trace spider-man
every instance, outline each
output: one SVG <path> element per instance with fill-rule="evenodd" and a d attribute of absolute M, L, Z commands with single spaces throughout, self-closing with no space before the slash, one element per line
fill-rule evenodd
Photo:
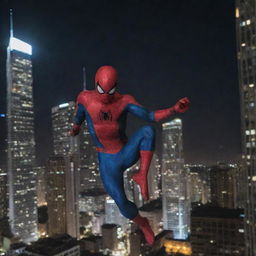
<path fill-rule="evenodd" d="M 124 216 L 138 224 L 144 234 L 146 241 L 150 244 L 154 244 L 154 234 L 147 219 L 139 215 L 138 209 L 135 204 L 127 199 L 124 189 L 123 178 L 123 171 L 135 164 L 140 158 L 140 167 L 138 172 L 133 175 L 133 179 L 140 187 L 141 193 L 145 201 L 149 199 L 148 191 L 147 176 L 153 154 L 155 139 L 155 130 L 150 126 L 145 126 L 141 128 L 128 140 L 125 134 L 126 122 L 126 117 L 129 112 L 147 121 L 153 122 L 162 120 L 176 113 L 182 113 L 188 110 L 190 103 L 188 98 L 182 98 L 172 107 L 166 109 L 154 111 L 149 111 L 138 103 L 131 95 L 123 95 L 117 92 L 117 71 L 111 66 L 102 66 L 97 70 L 95 78 L 96 90 L 88 91 L 82 91 L 77 98 L 76 112 L 74 125 L 70 133 L 73 137 L 78 134 L 82 123 L 86 119 L 89 131 L 96 145 L 96 150 L 98 151 L 99 167 L 100 173 L 105 189 L 115 201 Z"/>

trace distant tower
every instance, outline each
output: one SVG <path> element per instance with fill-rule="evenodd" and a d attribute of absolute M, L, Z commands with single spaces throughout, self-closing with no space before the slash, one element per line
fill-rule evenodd
<path fill-rule="evenodd" d="M 52 108 L 52 130 L 53 140 L 54 154 L 57 155 L 67 156 L 78 152 L 78 136 L 74 137 L 70 136 L 69 135 L 68 133 L 72 125 L 74 116 L 75 108 L 75 104 L 72 100 L 71 102 L 64 103 L 59 105 Z"/>
<path fill-rule="evenodd" d="M 256 57 L 255 59 L 256 37 L 256 0 L 236 0 L 236 8 L 235 12 L 236 20 L 237 49 L 238 69 L 240 93 L 241 115 L 241 129 L 242 147 L 243 169 L 243 173 L 242 177 L 244 177 L 243 184 L 243 191 L 246 196 L 244 200 L 245 204 L 245 224 L 246 254 L 248 256 L 252 256 L 256 255 L 256 203 L 255 199 L 256 189 L 256 123 L 255 117 L 256 113 Z"/>
<path fill-rule="evenodd" d="M 167 122 L 162 125 L 163 130 L 162 134 L 163 140 L 162 171 L 162 187 L 163 209 L 163 225 L 165 230 L 172 230 L 175 239 L 187 239 L 189 231 L 190 215 L 190 202 L 188 196 L 187 187 L 188 189 L 187 182 L 188 176 L 184 167 L 183 151 L 182 140 L 182 121 L 179 119 L 174 119 L 173 121 Z"/>
<path fill-rule="evenodd" d="M 82 193 L 87 191 L 88 190 L 98 189 L 102 189 L 103 185 L 100 178 L 98 167 L 97 154 L 94 148 L 94 144 L 93 143 L 87 127 L 87 123 L 85 120 L 85 122 L 81 129 L 80 136 L 80 163 L 81 169 L 80 173 L 81 181 L 81 191 Z M 84 66 L 83 69 L 83 90 L 85 91 L 87 90 L 86 77 L 86 70 Z"/>
<path fill-rule="evenodd" d="M 32 83 L 32 63 L 31 59 L 32 51 L 32 46 L 14 37 L 13 37 L 12 14 L 11 12 L 11 25 L 9 45 L 7 49 L 7 63 L 6 67 L 7 75 L 7 145 L 7 153 L 8 155 L 7 168 L 9 188 L 9 215 L 12 232 L 24 242 L 29 242 L 37 239 L 37 220 L 36 175 L 34 171 L 35 161 L 35 147 L 34 124 L 33 90 Z"/>
<path fill-rule="evenodd" d="M 77 160 L 76 162 L 75 156 L 62 156 L 51 156 L 48 161 L 47 168 L 47 202 L 48 208 L 49 224 L 48 235 L 53 236 L 51 235 L 66 233 L 74 237 L 79 238 L 79 212 L 78 197 L 79 181 L 77 171 L 78 173 L 78 167 L 76 166 Z"/>
<path fill-rule="evenodd" d="M 7 185 L 6 187 L 7 181 L 7 174 L 5 169 L 0 168 L 0 219 L 7 216 L 8 209 L 7 192 Z"/>
<path fill-rule="evenodd" d="M 52 108 L 52 128 L 54 152 L 55 156 L 50 157 L 48 163 L 48 175 L 47 179 L 48 183 L 48 197 L 47 197 L 49 217 L 49 234 L 51 235 L 61 233 L 63 230 L 73 237 L 79 238 L 79 197 L 80 185 L 79 174 L 80 170 L 79 147 L 79 136 L 74 137 L 69 135 L 68 133 L 72 125 L 75 109 L 75 104 L 73 101 L 61 104 Z M 63 216 L 61 217 L 54 213 L 57 212 L 63 212 Z"/>

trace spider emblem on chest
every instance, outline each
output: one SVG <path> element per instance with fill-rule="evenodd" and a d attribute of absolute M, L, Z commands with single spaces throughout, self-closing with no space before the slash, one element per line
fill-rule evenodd
<path fill-rule="evenodd" d="M 100 110 L 99 115 L 99 119 L 102 121 L 112 121 L 112 114 L 110 110 L 106 112 L 107 111 Z"/>

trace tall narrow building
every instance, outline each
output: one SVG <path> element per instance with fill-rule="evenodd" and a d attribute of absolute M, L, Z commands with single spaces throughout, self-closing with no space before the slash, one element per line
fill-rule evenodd
<path fill-rule="evenodd" d="M 162 128 L 163 147 L 162 156 L 162 184 L 163 216 L 163 228 L 166 230 L 172 230 L 175 239 L 187 239 L 189 233 L 190 219 L 190 203 L 188 195 L 187 187 L 188 178 L 187 171 L 184 167 L 182 136 L 182 123 L 181 119 L 175 119 L 169 122 L 163 123 Z"/>
<path fill-rule="evenodd" d="M 7 75 L 7 131 L 8 135 L 7 140 L 7 152 L 8 156 L 7 167 L 9 191 L 9 215 L 12 231 L 16 237 L 20 237 L 22 241 L 29 242 L 37 239 L 37 227 L 36 182 L 36 175 L 33 168 L 35 165 L 35 147 L 34 124 L 33 90 L 32 81 L 32 63 L 31 59 L 32 51 L 32 47 L 25 42 L 13 37 L 12 26 L 11 24 L 11 32 L 7 54 L 7 63 L 6 67 Z"/>
<path fill-rule="evenodd" d="M 256 194 L 256 0 L 236 0 L 236 8 L 235 12 L 236 18 L 237 46 L 238 69 L 240 93 L 241 115 L 241 122 L 242 154 L 244 173 L 244 187 L 246 196 L 245 203 L 245 228 L 246 250 L 246 255 L 251 256 L 256 255 L 256 206 L 255 196 Z"/>
<path fill-rule="evenodd" d="M 60 155 L 56 156 L 51 156 L 48 161 L 47 166 L 47 193 L 46 197 L 48 209 L 49 222 L 48 223 L 48 235 L 51 236 L 58 234 L 66 233 L 75 238 L 79 238 L 79 212 L 78 197 L 79 183 L 78 168 L 76 159 L 76 156 L 63 156 Z"/>
<path fill-rule="evenodd" d="M 79 237 L 79 197 L 80 185 L 79 174 L 80 170 L 79 147 L 79 136 L 74 137 L 69 135 L 68 133 L 72 125 L 75 108 L 75 104 L 72 100 L 71 102 L 61 104 L 52 108 L 52 126 L 53 140 L 54 156 L 50 157 L 48 164 L 48 194 L 47 198 L 49 217 L 49 234 L 51 235 L 61 233 L 63 230 L 73 237 Z M 58 214 L 54 214 L 54 212 L 64 213 L 62 217 L 58 216 Z M 63 223 L 62 227 L 57 223 Z M 60 198 L 59 202 L 55 203 L 59 200 L 56 198 Z M 54 195 L 59 192 L 58 196 Z"/>
<path fill-rule="evenodd" d="M 71 128 L 73 121 L 74 114 L 75 108 L 75 104 L 72 100 L 71 102 L 64 103 L 53 107 L 51 113 L 52 111 L 52 130 L 53 140 L 54 154 L 56 155 L 60 155 L 65 156 L 70 155 L 74 153 L 78 153 L 78 137 L 73 137 L 68 135 L 68 133 Z"/>

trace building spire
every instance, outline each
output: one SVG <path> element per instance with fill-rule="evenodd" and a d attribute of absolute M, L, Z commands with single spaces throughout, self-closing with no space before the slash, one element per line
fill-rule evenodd
<path fill-rule="evenodd" d="M 87 90 L 86 85 L 86 70 L 84 66 L 83 68 L 83 90 Z"/>
<path fill-rule="evenodd" d="M 13 16 L 12 9 L 10 9 L 10 38 L 14 37 L 13 36 Z"/>

